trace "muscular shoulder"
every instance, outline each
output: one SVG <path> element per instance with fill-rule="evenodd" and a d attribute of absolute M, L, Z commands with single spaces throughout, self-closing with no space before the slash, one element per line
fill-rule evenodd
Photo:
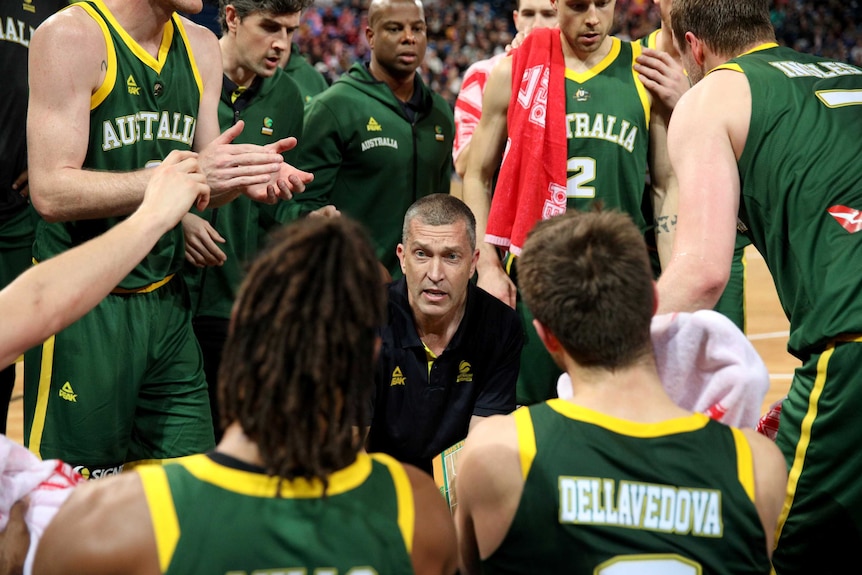
<path fill-rule="evenodd" d="M 218 77 L 221 78 L 222 74 L 221 54 L 217 38 L 212 31 L 205 27 L 195 23 L 184 17 L 180 16 L 179 18 L 186 33 L 189 43 L 197 64 L 202 71 L 211 72 L 214 70 L 218 70 Z"/>
<path fill-rule="evenodd" d="M 140 477 L 135 473 L 128 473 L 93 481 L 77 486 L 46 529 L 39 546 L 34 565 L 34 572 L 49 574 L 101 573 L 122 572 L 145 575 L 159 573 L 154 537 Z"/>

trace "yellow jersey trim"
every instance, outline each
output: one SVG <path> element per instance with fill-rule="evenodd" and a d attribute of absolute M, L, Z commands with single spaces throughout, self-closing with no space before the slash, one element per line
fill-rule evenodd
<path fill-rule="evenodd" d="M 745 436 L 739 429 L 731 428 L 736 448 L 737 460 L 737 472 L 739 481 L 751 501 L 755 502 L 755 488 L 753 458 L 749 442 Z"/>
<path fill-rule="evenodd" d="M 546 402 L 553 410 L 569 418 L 593 424 L 624 435 L 628 435 L 633 437 L 648 438 L 698 430 L 706 426 L 709 421 L 709 417 L 700 413 L 694 413 L 688 416 L 663 421 L 655 423 L 642 423 L 625 420 L 614 417 L 583 407 L 562 399 L 553 399 Z"/>
<path fill-rule="evenodd" d="M 173 279 L 175 274 L 170 274 L 170 275 L 157 282 L 139 288 L 129 289 L 117 287 L 110 292 L 113 294 L 134 294 L 149 293 L 154 291 L 163 286 Z"/>
<path fill-rule="evenodd" d="M 184 43 L 186 51 L 195 81 L 199 91 L 199 101 L 202 99 L 204 90 L 202 78 L 194 56 L 193 51 L 183 24 L 178 14 L 175 13 L 173 17 L 175 24 Z M 218 90 L 222 90 L 220 86 Z"/>
<path fill-rule="evenodd" d="M 817 416 L 820 397 L 825 386 L 828 366 L 830 360 L 835 350 L 835 340 L 827 346 L 820 356 L 817 363 L 817 369 L 813 386 L 809 396 L 809 400 L 807 410 L 800 427 L 800 435 L 797 442 L 793 460 L 788 474 L 787 493 L 778 521 L 775 540 L 778 541 L 792 506 L 800 477 L 803 471 L 807 451 L 811 438 L 811 429 Z M 847 336 L 851 339 L 842 339 L 839 341 L 862 341 L 862 337 L 856 336 Z"/>
<path fill-rule="evenodd" d="M 770 42 L 768 43 L 761 44 L 739 55 L 742 56 L 763 50 L 778 47 L 777 43 Z M 711 73 L 716 70 L 720 70 L 724 69 L 744 73 L 741 67 L 735 63 L 727 63 L 717 66 L 706 74 Z"/>
<path fill-rule="evenodd" d="M 42 345 L 40 369 L 35 410 L 29 436 L 28 449 L 40 458 L 41 441 L 44 429 L 51 387 L 54 353 L 55 336 L 51 335 Z"/>
<path fill-rule="evenodd" d="M 566 78 L 579 83 L 584 83 L 589 80 L 598 75 L 613 63 L 614 60 L 619 56 L 621 49 L 621 42 L 618 38 L 612 37 L 612 45 L 607 55 L 599 62 L 591 68 L 583 72 L 577 72 L 566 67 L 565 74 Z"/>
<path fill-rule="evenodd" d="M 106 45 L 106 63 L 107 67 L 105 77 L 101 84 L 91 96 L 90 101 L 90 109 L 93 110 L 101 104 L 114 89 L 118 67 L 115 47 L 108 26 L 100 14 L 91 6 L 85 3 L 78 3 L 77 5 L 87 12 L 90 16 L 100 27 L 104 36 Z M 106 9 L 103 4 L 97 2 L 101 8 Z"/>
<path fill-rule="evenodd" d="M 160 74 L 166 60 L 171 43 L 173 39 L 173 27 L 166 24 L 163 29 L 162 39 L 158 51 L 158 58 L 154 58 L 151 54 L 144 49 L 125 31 L 107 7 L 102 0 L 92 0 L 104 14 L 126 45 L 140 61 Z"/>
<path fill-rule="evenodd" d="M 289 479 L 236 469 L 217 463 L 204 454 L 201 454 L 178 459 L 177 463 L 199 480 L 210 483 L 229 491 L 252 497 L 313 498 L 321 498 L 324 493 L 323 484 L 319 479 L 308 480 L 301 478 Z M 329 495 L 337 495 L 352 490 L 364 482 L 371 474 L 371 459 L 366 453 L 360 453 L 354 463 L 330 475 L 326 492 Z"/>
<path fill-rule="evenodd" d="M 369 457 L 387 466 L 395 487 L 398 509 L 398 523 L 408 554 L 412 554 L 415 522 L 415 507 L 412 486 L 403 465 L 390 456 L 382 453 L 375 453 Z"/>
<path fill-rule="evenodd" d="M 631 69 L 633 78 L 644 112 L 646 126 L 649 130 L 650 122 L 651 106 L 649 93 L 639 78 L 637 73 L 634 69 L 635 59 L 642 54 L 643 46 L 635 42 L 631 42 L 630 44 L 632 48 L 632 65 Z"/>
<path fill-rule="evenodd" d="M 164 468 L 156 465 L 141 466 L 136 471 L 140 477 L 150 513 L 154 537 L 156 542 L 161 572 L 164 573 L 168 570 L 180 536 L 180 529 L 178 519 L 169 484 Z"/>
<path fill-rule="evenodd" d="M 518 448 L 522 474 L 522 478 L 526 481 L 528 475 L 536 455 L 537 451 L 534 427 L 528 407 L 522 407 L 513 412 L 516 427 L 518 442 Z"/>

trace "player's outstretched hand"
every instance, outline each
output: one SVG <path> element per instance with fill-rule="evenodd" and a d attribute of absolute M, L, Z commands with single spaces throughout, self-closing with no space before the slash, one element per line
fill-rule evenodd
<path fill-rule="evenodd" d="M 210 189 L 207 185 L 205 176 L 199 171 L 198 156 L 195 152 L 174 150 L 155 168 L 145 191 L 144 199 L 137 211 L 163 223 L 165 232 L 174 227 L 196 202 L 198 209 L 203 209 L 209 201 Z"/>
<path fill-rule="evenodd" d="M 238 189 L 246 192 L 250 189 L 259 190 L 262 185 L 264 193 L 261 199 L 265 199 L 267 185 L 276 177 L 284 162 L 280 153 L 268 147 L 251 144 L 232 144 L 233 140 L 243 131 L 244 121 L 239 121 L 217 137 L 200 152 L 199 162 L 201 170 L 206 176 L 206 180 L 211 189 L 212 200 L 214 200 L 226 194 L 236 194 Z"/>

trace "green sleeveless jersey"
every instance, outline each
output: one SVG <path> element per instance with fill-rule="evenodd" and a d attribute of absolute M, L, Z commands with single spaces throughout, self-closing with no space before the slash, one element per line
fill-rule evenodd
<path fill-rule="evenodd" d="M 646 178 L 649 137 L 648 133 L 650 106 L 648 93 L 633 70 L 634 59 L 642 52 L 639 45 L 613 38 L 612 48 L 607 56 L 590 70 L 579 73 L 566 69 L 566 123 L 568 146 L 567 177 L 567 208 L 590 211 L 595 203 L 600 202 L 604 209 L 616 209 L 631 215 L 639 229 L 645 230 L 646 224 L 641 208 Z"/>
<path fill-rule="evenodd" d="M 413 574 L 410 554 L 414 521 L 412 489 L 404 468 L 389 456 L 360 454 L 353 464 L 331 475 L 325 497 L 321 483 L 298 479 L 289 481 L 269 476 L 223 454 L 189 456 L 163 466 L 144 466 L 136 470 L 141 477 L 155 532 L 162 573 L 184 575 L 191 573 L 238 575 L 264 574 L 373 575 L 386 573 Z"/>
<path fill-rule="evenodd" d="M 752 451 L 742 433 L 698 414 L 654 424 L 639 424 L 618 419 L 557 399 L 515 411 L 520 456 L 526 483 L 512 524 L 500 547 L 484 561 L 484 573 L 619 575 L 650 573 L 698 574 L 766 574 L 770 569 L 765 536 L 755 505 Z"/>
<path fill-rule="evenodd" d="M 862 334 L 862 277 L 858 271 L 862 262 L 862 211 L 862 163 L 860 159 L 862 123 L 862 69 L 841 62 L 826 60 L 768 43 L 719 67 L 744 73 L 751 87 L 752 110 L 747 140 L 738 164 L 741 183 L 740 218 L 771 271 L 780 301 L 790 321 L 789 350 L 799 357 L 820 349 L 839 334 Z"/>
<path fill-rule="evenodd" d="M 100 0 L 77 3 L 98 23 L 103 32 L 107 48 L 107 69 L 104 82 L 91 97 L 89 144 L 82 168 L 91 170 L 130 171 L 156 165 L 174 149 L 191 150 L 202 91 L 202 83 L 180 19 L 176 14 L 165 26 L 158 59 L 153 57 L 139 46 L 123 29 Z M 119 222 L 120 217 L 55 223 L 38 222 L 33 256 L 40 261 L 64 251 L 102 233 Z M 184 258 L 182 227 L 178 226 L 161 238 L 150 253 L 119 285 L 126 289 L 137 289 L 159 281 L 180 269 Z"/>

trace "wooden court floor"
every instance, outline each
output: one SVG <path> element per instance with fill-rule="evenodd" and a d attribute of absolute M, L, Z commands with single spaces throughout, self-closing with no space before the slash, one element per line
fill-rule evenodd
<path fill-rule="evenodd" d="M 747 267 L 746 290 L 747 334 L 770 371 L 771 387 L 764 400 L 762 410 L 765 411 L 772 403 L 786 394 L 794 370 L 800 362 L 786 352 L 786 347 L 789 324 L 778 303 L 773 282 L 762 258 L 758 252 L 750 246 L 746 250 Z M 20 364 L 7 427 L 8 437 L 21 443 L 23 436 L 23 431 L 21 410 L 23 388 L 21 382 Z"/>

